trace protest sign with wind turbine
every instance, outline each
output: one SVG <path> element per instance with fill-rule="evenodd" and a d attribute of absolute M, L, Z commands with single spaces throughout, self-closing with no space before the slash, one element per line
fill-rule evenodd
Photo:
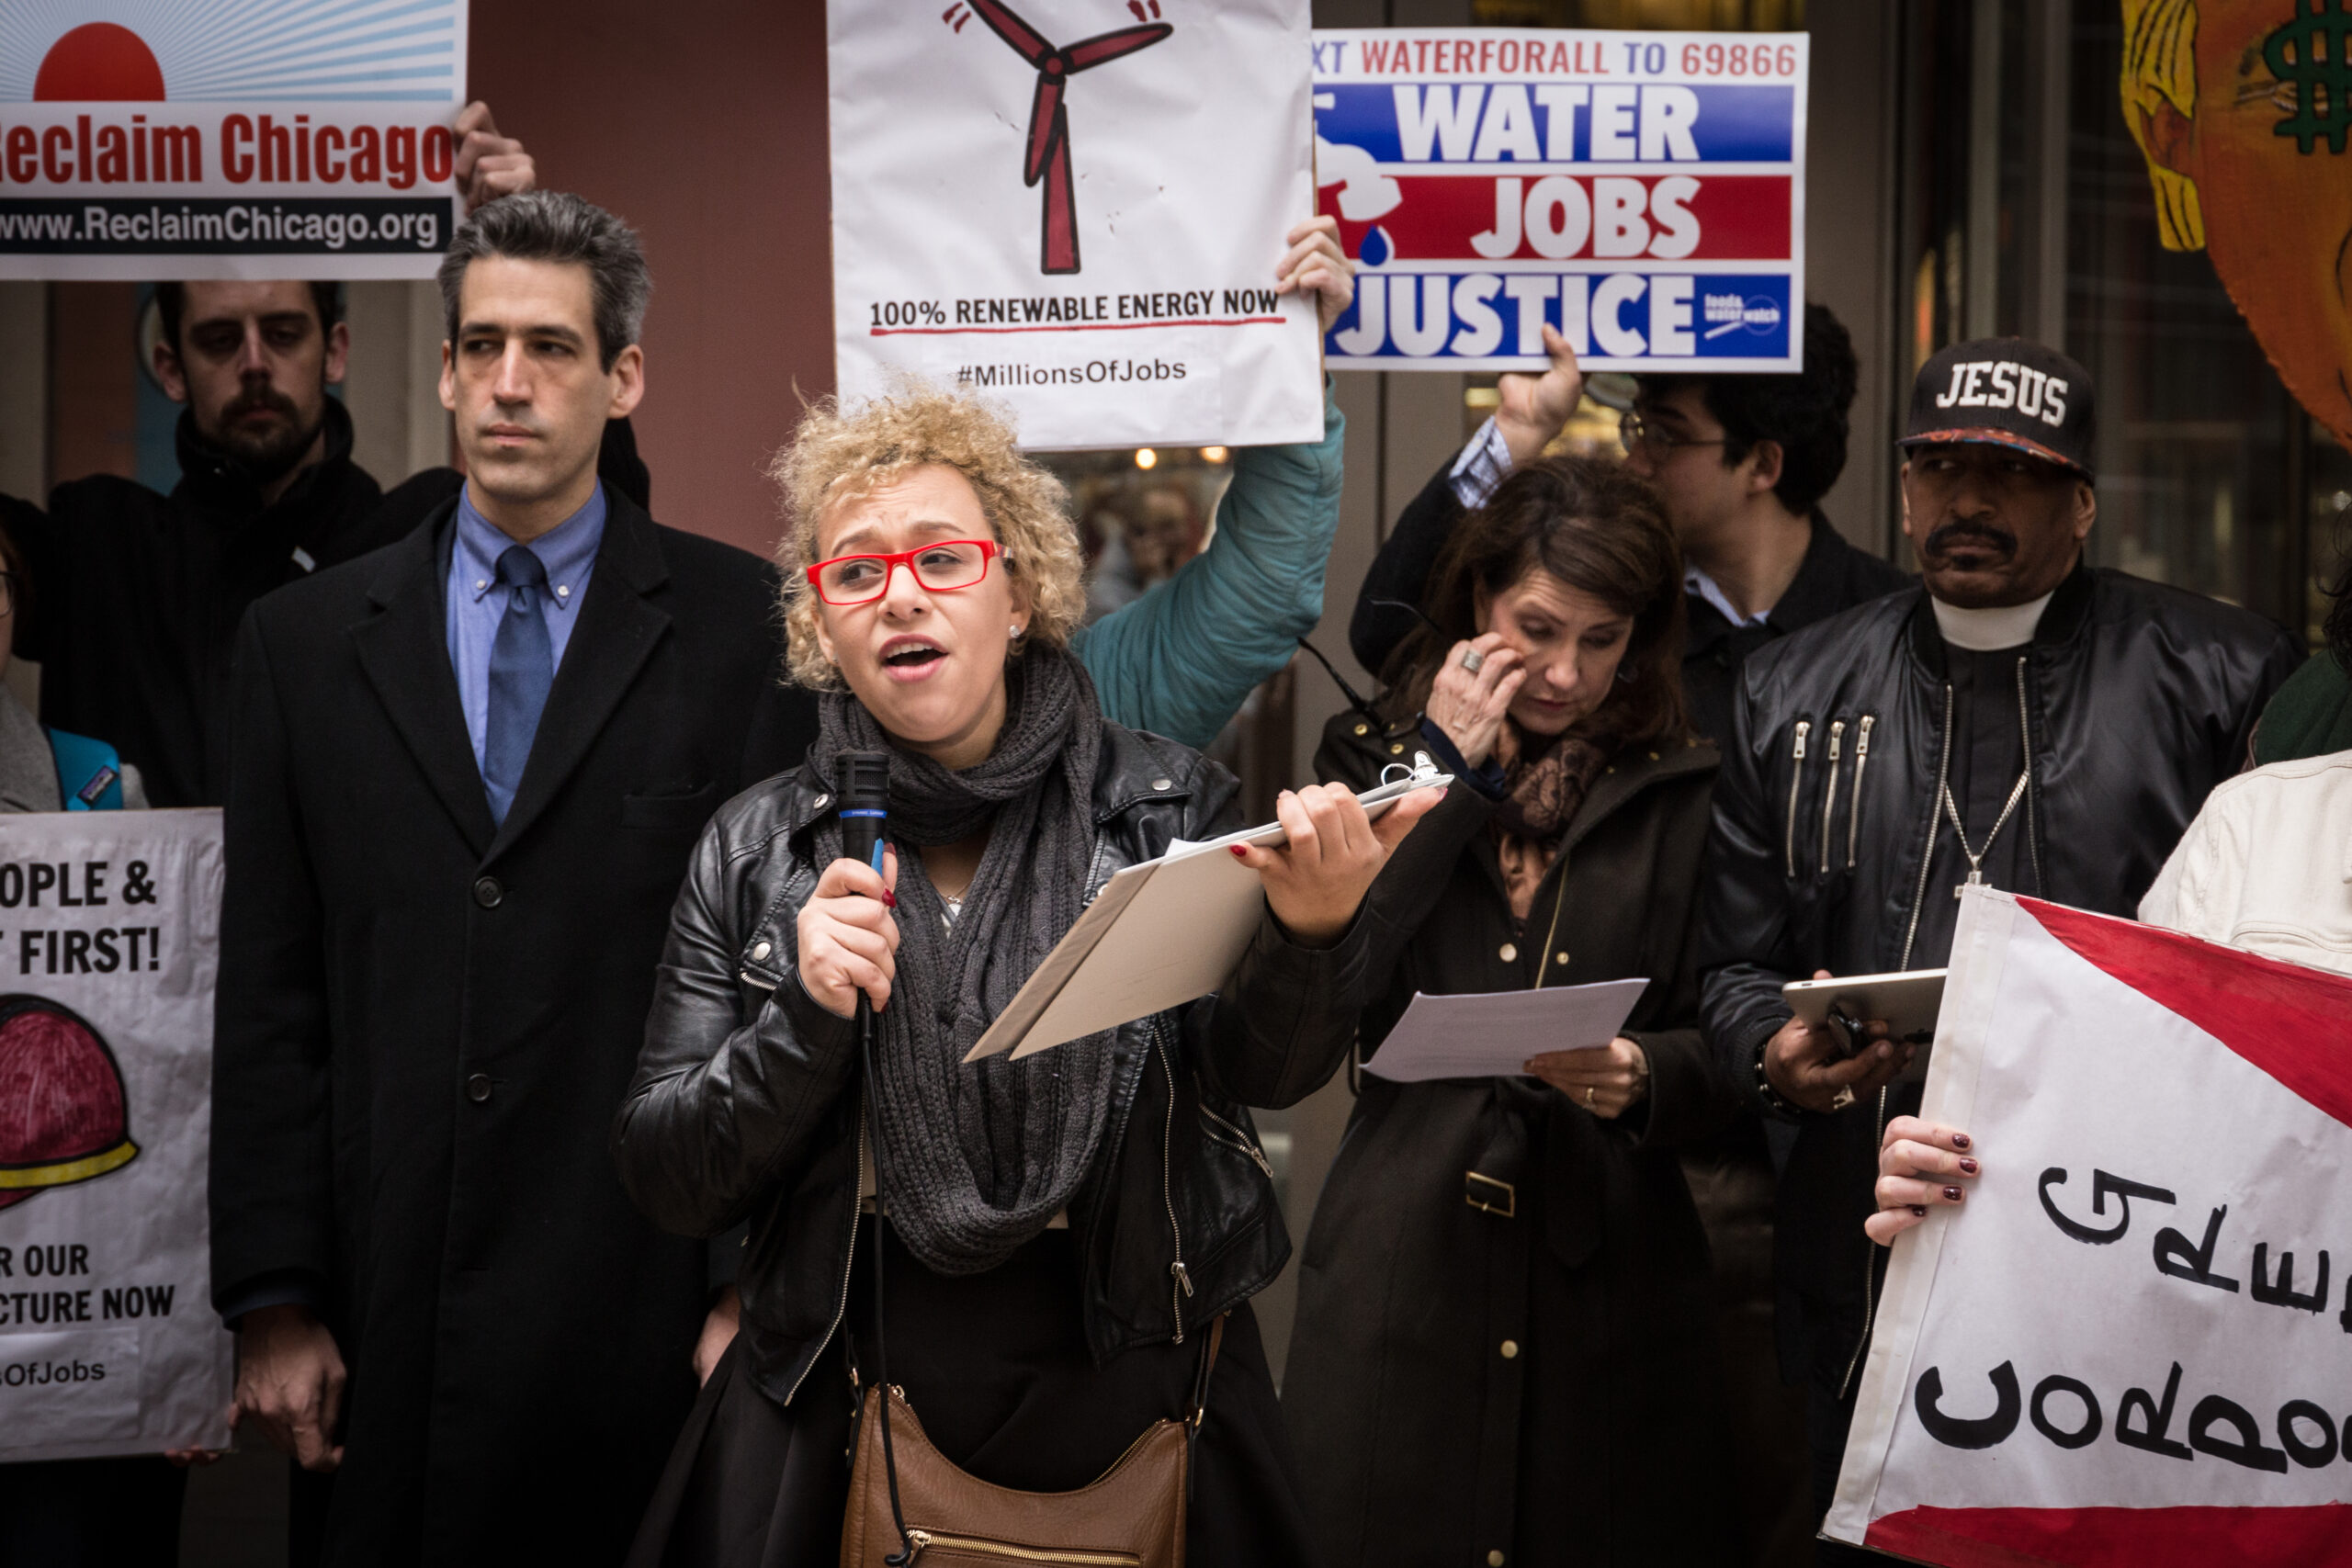
<path fill-rule="evenodd" d="M 1125 56 L 1160 41 L 1175 30 L 1170 23 L 1159 22 L 1121 28 L 1080 40 L 1064 49 L 1056 48 L 1000 0 L 967 0 L 975 13 L 1038 73 L 1026 135 L 1023 186 L 1044 185 L 1040 270 L 1048 275 L 1075 274 L 1080 270 L 1065 93 L 1070 75 Z"/>
<path fill-rule="evenodd" d="M 829 0 L 828 23 L 836 389 L 846 401 L 888 395 L 910 378 L 984 395 L 1012 414 L 1026 448 L 1253 446 L 1319 440 L 1325 433 L 1318 324 L 1311 297 L 1276 292 L 1288 233 L 1315 212 L 1308 0 L 946 0 L 927 7 Z"/>

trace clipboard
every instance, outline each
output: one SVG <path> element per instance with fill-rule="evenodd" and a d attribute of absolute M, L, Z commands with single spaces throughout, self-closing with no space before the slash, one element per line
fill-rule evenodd
<path fill-rule="evenodd" d="M 1230 976 L 1258 930 L 1264 895 L 1261 876 L 1228 852 L 1236 843 L 1270 847 L 1286 842 L 1286 829 L 1273 823 L 1198 843 L 1178 840 L 1160 858 L 1125 868 L 1114 874 L 964 1058 L 966 1064 L 1007 1052 L 1015 1059 L 1185 1003 L 1218 988 Z M 1375 818 L 1408 792 L 1452 784 L 1453 775 L 1425 769 L 1357 795 L 1368 816 Z"/>

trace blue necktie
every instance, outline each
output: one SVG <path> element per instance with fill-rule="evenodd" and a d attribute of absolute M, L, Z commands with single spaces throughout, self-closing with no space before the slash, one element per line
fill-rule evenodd
<path fill-rule="evenodd" d="M 503 552 L 496 565 L 496 581 L 508 589 L 507 607 L 499 623 L 490 658 L 483 779 L 493 821 L 502 825 L 520 784 L 554 673 L 554 659 L 543 609 L 547 578 L 544 563 L 528 548 L 514 545 Z"/>

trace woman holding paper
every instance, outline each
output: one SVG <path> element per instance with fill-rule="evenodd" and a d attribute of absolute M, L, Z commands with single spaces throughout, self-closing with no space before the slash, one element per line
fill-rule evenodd
<path fill-rule="evenodd" d="M 1020 1059 L 964 1056 L 1114 872 L 1238 825 L 1232 777 L 1182 745 L 1108 724 L 1067 641 L 1083 609 L 1080 547 L 1053 478 L 1018 455 L 1011 430 L 979 403 L 916 389 L 854 414 L 820 407 L 778 465 L 793 518 L 783 547 L 792 674 L 822 692 L 820 736 L 806 764 L 730 802 L 707 829 L 678 903 L 639 1073 L 613 1139 L 624 1179 L 641 1206 L 677 1231 L 714 1235 L 748 1218 L 741 1330 L 707 1382 L 639 1540 L 638 1562 L 738 1564 L 833 1562 L 842 1527 L 855 1368 L 873 1369 L 870 1248 L 887 1249 L 888 1371 L 943 1457 L 987 1483 L 1038 1493 L 1088 1486 L 1157 1419 L 1182 1416 L 1205 1365 L 1208 1418 L 1192 1447 L 1191 1561 L 1286 1562 L 1314 1558 L 1249 1299 L 1277 1274 L 1290 1248 L 1245 1105 L 1287 1106 L 1326 1081 L 1351 1043 L 1370 931 L 1356 910 L 1379 868 L 1438 792 L 1409 797 L 1374 824 L 1345 788 L 1311 788 L 1281 799 L 1288 847 L 1247 852 L 1266 884 L 1265 914 L 1223 994 Z M 890 852 L 878 869 L 842 856 L 841 755 L 854 750 L 888 755 Z M 863 1080 L 852 1017 L 861 992 L 872 1002 L 881 1157 L 862 1136 Z M 888 1224 L 871 1217 L 877 1166 Z"/>
<path fill-rule="evenodd" d="M 1460 781 L 1402 846 L 1367 899 L 1366 918 L 1395 942 L 1374 953 L 1381 985 L 1361 1028 L 1368 1071 L 1306 1242 L 1283 1397 L 1326 1561 L 1340 1565 L 1698 1563 L 1736 1561 L 1706 1245 L 1674 1147 L 1723 1126 L 1739 1107 L 1713 1068 L 1696 1026 L 1695 904 L 1716 752 L 1689 734 L 1678 680 L 1683 592 L 1680 557 L 1653 491 L 1611 464 L 1552 458 L 1516 469 L 1455 534 L 1383 717 L 1343 713 L 1327 730 L 1317 773 L 1358 784 L 1425 753 Z M 1483 993 L 1647 977 L 1621 1038 L 1524 1042 L 1524 1077 L 1401 1083 L 1378 1078 L 1377 1047 L 1417 993 Z"/>

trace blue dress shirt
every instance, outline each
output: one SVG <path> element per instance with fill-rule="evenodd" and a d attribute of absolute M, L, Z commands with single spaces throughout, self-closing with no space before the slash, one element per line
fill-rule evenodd
<path fill-rule="evenodd" d="M 515 542 L 490 523 L 473 507 L 469 483 L 460 493 L 446 599 L 447 644 L 473 756 L 480 770 L 485 758 L 489 701 L 489 666 L 499 623 L 506 612 L 510 592 L 496 581 L 496 559 Z M 583 599 L 605 525 L 606 502 L 601 480 L 581 509 L 555 528 L 527 544 L 548 573 L 548 591 L 541 599 L 556 668 L 560 667 L 578 607 Z"/>

